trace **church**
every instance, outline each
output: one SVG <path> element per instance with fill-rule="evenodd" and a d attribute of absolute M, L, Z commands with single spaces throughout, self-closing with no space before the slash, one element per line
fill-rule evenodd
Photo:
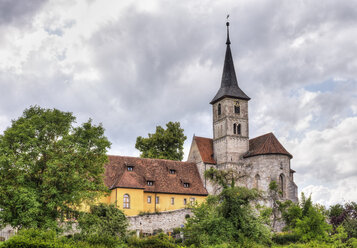
<path fill-rule="evenodd" d="M 192 142 L 188 158 L 188 162 L 192 162 L 196 164 L 200 174 L 203 183 L 209 194 L 215 194 L 216 192 L 214 185 L 204 177 L 204 172 L 208 169 L 212 167 L 220 170 L 231 169 L 242 175 L 237 184 L 249 188 L 256 188 L 260 190 L 267 191 L 271 180 L 278 182 L 283 199 L 288 199 L 294 202 L 298 202 L 298 190 L 293 177 L 295 172 L 291 167 L 291 160 L 293 156 L 286 150 L 272 132 L 249 140 L 249 120 L 248 103 L 250 99 L 239 86 L 236 75 L 230 46 L 229 29 L 229 22 L 226 22 L 227 32 L 226 50 L 221 85 L 213 99 L 211 100 L 213 119 L 213 139 L 194 136 Z"/>
<path fill-rule="evenodd" d="M 112 193 L 101 202 L 112 203 L 124 211 L 125 215 L 132 216 L 148 213 L 168 211 L 182 209 L 194 204 L 203 202 L 208 194 L 217 194 L 219 189 L 203 176 L 206 170 L 213 168 L 220 170 L 232 170 L 241 176 L 235 184 L 268 192 L 270 181 L 277 181 L 283 198 L 298 202 L 298 191 L 297 186 L 294 182 L 294 171 L 291 167 L 291 161 L 293 157 L 271 132 L 255 138 L 249 139 L 249 120 L 248 103 L 250 99 L 239 86 L 236 75 L 230 46 L 229 29 L 229 22 L 226 22 L 227 32 L 226 51 L 220 88 L 211 101 L 213 118 L 213 138 L 209 138 L 194 136 L 192 142 L 187 162 L 158 159 L 137 158 L 120 156 L 108 156 L 109 160 L 105 167 L 105 183 Z"/>

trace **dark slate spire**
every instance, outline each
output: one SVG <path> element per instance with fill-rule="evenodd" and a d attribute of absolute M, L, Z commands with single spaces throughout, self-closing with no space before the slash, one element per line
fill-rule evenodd
<path fill-rule="evenodd" d="M 229 37 L 229 22 L 226 23 L 227 29 L 227 38 L 226 45 L 227 45 L 224 64 L 223 72 L 221 82 L 221 86 L 215 97 L 214 97 L 210 103 L 211 104 L 213 104 L 218 101 L 225 97 L 230 97 L 239 99 L 250 100 L 250 98 L 239 88 L 237 80 L 232 56 L 230 46 L 231 43 Z"/>

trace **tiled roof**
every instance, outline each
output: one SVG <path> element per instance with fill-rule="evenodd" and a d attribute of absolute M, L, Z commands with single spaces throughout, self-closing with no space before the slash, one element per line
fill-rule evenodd
<path fill-rule="evenodd" d="M 213 140 L 209 138 L 194 136 L 194 140 L 195 140 L 203 162 L 205 163 L 212 164 L 216 164 L 216 162 L 213 157 Z"/>
<path fill-rule="evenodd" d="M 278 154 L 285 155 L 289 156 L 291 158 L 293 157 L 281 144 L 274 135 L 273 133 L 269 133 L 249 140 L 249 151 L 243 157 L 248 157 L 260 155 Z M 195 136 L 194 138 L 195 140 L 204 163 L 215 164 L 217 163 L 213 158 L 213 139 L 200 137 Z"/>
<path fill-rule="evenodd" d="M 269 133 L 249 140 L 249 150 L 247 154 L 243 157 L 249 157 L 258 155 L 277 154 L 286 155 L 290 157 L 291 158 L 293 157 L 281 144 L 274 135 L 273 133 Z"/>
<path fill-rule="evenodd" d="M 111 189 L 119 187 L 120 188 L 140 188 L 147 192 L 183 194 L 194 195 L 206 195 L 208 194 L 202 183 L 199 173 L 195 164 L 186 162 L 158 159 L 153 159 L 118 156 L 108 156 L 109 160 L 109 163 L 105 165 L 105 184 Z M 154 181 L 152 186 L 147 185 L 147 181 Z M 182 185 L 189 182 L 190 186 L 186 188 Z M 127 166 L 133 166 L 133 170 L 129 171 Z M 170 174 L 170 170 L 175 170 L 175 174 Z"/>

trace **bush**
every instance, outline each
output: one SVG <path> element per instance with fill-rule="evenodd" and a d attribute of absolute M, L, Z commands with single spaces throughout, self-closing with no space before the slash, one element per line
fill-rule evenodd
<path fill-rule="evenodd" d="M 174 248 L 178 247 L 174 244 L 174 240 L 165 234 L 161 233 L 160 234 L 142 239 L 139 239 L 135 237 L 129 238 L 128 242 L 128 246 L 131 248 Z"/>
<path fill-rule="evenodd" d="M 114 237 L 118 236 L 123 237 L 125 236 L 127 230 L 128 222 L 123 212 L 112 204 L 108 205 L 102 203 L 97 205 L 92 205 L 90 208 L 90 213 L 82 213 L 78 221 L 82 236 L 83 235 L 94 235 L 94 237 Z"/>
<path fill-rule="evenodd" d="M 0 245 L 1 248 L 20 248 L 18 247 L 25 248 L 72 248 L 76 246 L 68 244 L 63 243 L 62 240 L 58 239 L 54 231 L 45 231 L 34 229 L 30 229 L 28 230 L 24 230 L 19 232 L 19 233 Z"/>
<path fill-rule="evenodd" d="M 301 237 L 298 235 L 294 233 L 281 233 L 273 235 L 272 240 L 274 243 L 283 245 L 285 244 L 294 243 L 298 242 Z"/>

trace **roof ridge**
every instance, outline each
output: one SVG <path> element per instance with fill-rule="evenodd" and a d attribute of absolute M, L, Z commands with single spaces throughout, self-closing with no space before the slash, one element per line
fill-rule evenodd
<path fill-rule="evenodd" d="M 272 132 L 268 132 L 270 133 L 263 134 L 254 138 L 253 138 L 249 140 L 254 140 L 258 138 L 260 138 L 264 136 L 266 136 L 270 134 L 271 134 L 275 136 Z"/>
<path fill-rule="evenodd" d="M 156 161 L 154 160 L 167 161 L 173 162 L 186 163 L 190 163 L 192 162 L 183 161 L 173 160 L 167 159 L 151 158 L 145 158 L 139 157 L 129 156 L 113 155 L 106 155 L 109 157 L 118 157 L 122 158 L 137 159 L 147 160 L 151 160 Z"/>

